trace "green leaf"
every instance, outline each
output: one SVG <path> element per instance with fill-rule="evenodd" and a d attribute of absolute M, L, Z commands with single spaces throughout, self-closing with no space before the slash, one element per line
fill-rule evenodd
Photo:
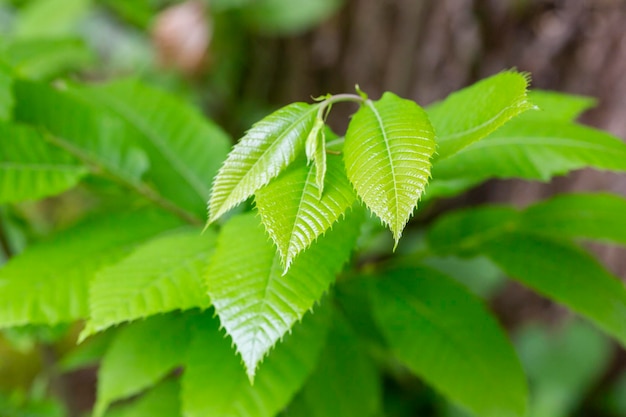
<path fill-rule="evenodd" d="M 490 136 L 448 159 L 436 163 L 433 167 L 433 177 L 440 179 L 457 179 L 470 177 L 483 180 L 490 178 L 520 178 L 541 180 L 545 181 L 556 175 L 560 175 L 572 170 L 589 166 L 597 169 L 617 171 L 626 171 L 626 146 L 621 140 L 601 131 L 567 122 L 547 120 L 525 121 L 517 120 L 508 124 Z"/>
<path fill-rule="evenodd" d="M 481 250 L 511 277 L 550 298 L 565 305 L 591 320 L 626 346 L 626 288 L 622 282 L 607 271 L 587 252 L 566 241 L 546 238 L 541 236 L 511 232 L 482 244 Z"/>
<path fill-rule="evenodd" d="M 599 194 L 572 194 L 560 195 L 532 206 L 523 212 L 519 228 L 532 233 L 565 237 L 591 239 L 620 244 L 626 246 L 626 222 L 624 222 L 624 216 L 626 212 L 626 199 L 613 194 L 597 193 Z"/>
<path fill-rule="evenodd" d="M 98 272 L 90 286 L 90 318 L 81 337 L 100 331 L 119 323 L 147 317 L 154 314 L 197 307 L 206 308 L 210 306 L 202 276 L 214 249 L 216 237 L 214 232 L 207 230 L 203 236 L 198 229 L 190 229 L 159 237 L 139 247 L 129 256 L 122 261 Z"/>
<path fill-rule="evenodd" d="M 15 36 L 19 38 L 44 38 L 71 33 L 77 29 L 78 22 L 86 13 L 92 0 L 39 0 L 26 3 L 26 7 L 21 10 L 15 31 Z"/>
<path fill-rule="evenodd" d="M 163 231 L 178 226 L 180 221 L 168 215 L 153 210 L 141 210 L 129 213 L 113 214 L 94 218 L 54 236 L 46 242 L 31 246 L 19 255 L 13 258 L 0 269 L 0 327 L 18 326 L 30 323 L 37 324 L 54 324 L 84 318 L 88 315 L 88 285 L 98 270 L 121 259 L 136 245 Z"/>
<path fill-rule="evenodd" d="M 542 90 L 531 90 L 528 95 L 531 103 L 538 107 L 538 111 L 527 112 L 522 115 L 519 120 L 538 120 L 540 119 L 558 121 L 572 121 L 578 118 L 582 113 L 591 108 L 596 106 L 597 103 L 595 98 Z"/>
<path fill-rule="evenodd" d="M 231 140 L 221 128 L 203 116 L 199 111 L 170 95 L 132 80 L 122 81 L 80 91 L 84 97 L 94 101 L 124 120 L 137 132 L 137 141 L 150 158 L 151 164 L 146 176 L 148 180 L 154 183 L 160 194 L 186 209 L 204 217 L 206 213 L 206 203 L 211 193 L 211 183 L 228 152 Z"/>
<path fill-rule="evenodd" d="M 14 103 L 14 97 L 13 99 L 12 89 L 13 79 L 8 69 L 4 67 L 3 63 L 0 60 L 0 120 L 8 120 L 11 116 Z"/>
<path fill-rule="evenodd" d="M 392 231 L 397 245 L 404 227 L 408 221 L 430 177 L 431 157 L 435 150 L 435 134 L 426 114 L 418 105 L 411 101 L 402 99 L 391 93 L 385 93 L 379 101 L 366 101 L 352 118 L 345 136 L 344 156 L 347 175 L 359 196 L 365 203 Z"/>
<path fill-rule="evenodd" d="M 437 254 L 448 255 L 455 254 L 474 255 L 480 245 L 498 236 L 506 230 L 516 226 L 519 218 L 519 213 L 514 208 L 507 206 L 481 206 L 481 207 L 455 211 L 441 216 L 430 228 L 427 233 L 428 242 L 431 250 Z"/>
<path fill-rule="evenodd" d="M 367 355 L 363 343 L 355 334 L 339 313 L 335 312 L 330 330 L 326 340 L 326 345 L 322 352 L 316 368 L 301 391 L 287 409 L 285 415 L 291 417 L 336 417 L 355 416 L 364 417 L 373 416 L 380 412 L 381 400 L 381 386 L 378 373 L 371 360 Z"/>
<path fill-rule="evenodd" d="M 378 279 L 374 294 L 375 316 L 393 351 L 411 370 L 448 397 L 479 416 L 486 417 L 525 416 L 527 389 L 523 372 L 513 349 L 497 322 L 484 305 L 458 284 L 446 276 L 426 268 L 420 267 L 386 272 L 384 278 Z"/>
<path fill-rule="evenodd" d="M 306 140 L 305 147 L 307 163 L 314 163 L 316 175 L 316 183 L 318 190 L 318 200 L 322 196 L 324 189 L 324 181 L 327 167 L 325 141 L 325 126 L 323 118 L 317 117 L 314 125 Z"/>
<path fill-rule="evenodd" d="M 277 34 L 301 33 L 315 26 L 328 18 L 339 9 L 343 2 L 342 0 L 318 0 L 314 1 L 302 0 L 258 0 L 254 1 L 249 1 L 241 11 L 246 22 L 252 26 L 263 32 Z"/>
<path fill-rule="evenodd" d="M 67 92 L 56 90 L 44 84 L 17 80 L 14 91 L 16 96 L 15 119 L 44 128 L 51 133 L 49 140 L 99 167 L 103 168 L 131 184 L 137 184 L 148 167 L 149 162 L 145 154 L 134 146 L 124 125 L 121 121 L 103 114 L 97 108 Z"/>
<path fill-rule="evenodd" d="M 132 396 L 155 384 L 175 368 L 183 364 L 191 335 L 187 322 L 184 317 L 177 313 L 152 317 L 146 320 L 130 324 L 118 332 L 114 340 L 104 357 L 98 372 L 97 400 L 94 409 L 94 417 L 102 416 L 110 404 L 114 401 Z"/>
<path fill-rule="evenodd" d="M 222 325 L 233 340 L 237 350 L 243 359 L 248 375 L 252 379 L 259 363 L 269 351 L 315 303 L 319 301 L 349 257 L 359 232 L 361 216 L 353 215 L 341 222 L 297 258 L 287 273 L 283 274 L 280 258 L 255 215 L 249 214 L 232 218 L 224 227 L 218 239 L 217 247 L 207 273 L 208 292 Z"/>
<path fill-rule="evenodd" d="M 275 177 L 303 151 L 306 139 L 314 124 L 319 104 L 294 103 L 278 110 L 255 124 L 232 150 L 227 159 L 220 169 L 214 183 L 213 190 L 209 204 L 209 223 L 214 221 L 229 210 L 249 197 Z"/>
<path fill-rule="evenodd" d="M 0 188 L 2 192 L 0 196 L 0 203 L 13 203 L 26 200 L 33 200 L 61 193 L 75 186 L 86 173 L 87 169 L 71 156 L 46 142 L 42 136 L 35 130 L 20 126 L 8 124 L 0 121 Z"/>
<path fill-rule="evenodd" d="M 147 393 L 134 401 L 130 404 L 126 404 L 122 407 L 117 408 L 105 415 L 107 417 L 182 417 L 180 399 L 180 385 L 178 380 L 174 379 L 168 379 L 147 392 Z"/>
<path fill-rule="evenodd" d="M 228 341 L 218 329 L 216 323 L 208 323 L 196 332 L 188 352 L 186 367 L 182 382 L 182 392 L 183 414 L 187 417 L 273 417 L 288 404 L 294 395 L 301 387 L 314 368 L 325 342 L 329 317 L 328 306 L 322 306 L 312 314 L 308 314 L 276 348 L 259 369 L 253 386 L 248 380 L 234 351 Z"/>
<path fill-rule="evenodd" d="M 347 209 L 353 205 L 356 196 L 345 174 L 341 156 L 331 154 L 328 158 L 328 186 L 321 198 L 318 197 L 319 189 L 316 178 L 317 169 L 314 164 L 306 165 L 304 159 L 299 159 L 287 170 L 269 184 L 257 191 L 255 201 L 262 221 L 268 233 L 276 245 L 281 256 L 285 271 L 289 269 L 296 256 L 307 248 L 321 235 L 343 216 Z"/>
<path fill-rule="evenodd" d="M 94 336 L 74 347 L 70 352 L 66 354 L 58 361 L 57 365 L 59 370 L 64 373 L 68 373 L 96 365 L 101 361 L 116 335 L 116 329 L 111 329 L 110 331 L 104 332 Z"/>
<path fill-rule="evenodd" d="M 480 81 L 473 85 L 452 94 L 443 101 L 429 107 L 427 111 L 438 138 L 438 145 L 437 154 L 434 159 L 441 160 L 450 157 L 469 145 L 482 139 L 514 117 L 534 107 L 527 99 L 527 89 L 529 81 L 529 75 L 512 71 L 506 71 Z"/>

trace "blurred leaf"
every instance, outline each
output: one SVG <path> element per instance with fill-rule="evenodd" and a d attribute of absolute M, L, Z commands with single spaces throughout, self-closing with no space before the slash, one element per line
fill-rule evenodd
<path fill-rule="evenodd" d="M 104 417 L 182 417 L 180 399 L 180 385 L 178 380 L 174 379 L 169 379 L 158 384 L 142 396 L 128 404 L 113 408 L 106 413 Z"/>
<path fill-rule="evenodd" d="M 2 192 L 0 196 L 0 203 L 13 203 L 26 200 L 34 200 L 61 193 L 75 186 L 87 172 L 87 168 L 78 162 L 74 157 L 51 145 L 35 130 L 20 126 L 6 123 L 0 121 L 0 188 Z"/>
<path fill-rule="evenodd" d="M 276 245 L 281 256 L 285 271 L 289 269 L 296 256 L 307 248 L 337 222 L 353 204 L 356 199 L 353 189 L 345 174 L 342 158 L 337 155 L 328 155 L 327 187 L 320 199 L 318 195 L 319 187 L 316 183 L 316 166 L 312 164 L 307 165 L 303 158 L 299 159 L 289 168 L 266 186 L 257 191 L 255 199 L 256 206 L 266 230 Z"/>
<path fill-rule="evenodd" d="M 594 329 L 580 322 L 570 322 L 565 327 L 558 329 L 556 333 L 538 326 L 527 326 L 516 336 L 518 350 L 531 384 L 531 398 L 528 417 L 567 417 L 572 415 L 601 376 L 609 363 L 611 348 L 609 341 Z"/>
<path fill-rule="evenodd" d="M 8 120 L 11 116 L 14 103 L 14 100 L 12 92 L 12 87 L 13 79 L 10 72 L 3 64 L 0 60 L 0 120 Z"/>
<path fill-rule="evenodd" d="M 98 388 L 97 400 L 94 409 L 94 417 L 101 417 L 110 404 L 114 401 L 132 396 L 155 384 L 176 367 L 183 364 L 191 335 L 186 318 L 178 313 L 155 316 L 143 321 L 132 323 L 117 332 L 116 336 L 104 357 L 98 373 Z"/>
<path fill-rule="evenodd" d="M 98 270 L 119 260 L 130 252 L 133 247 L 161 232 L 175 227 L 180 224 L 179 220 L 163 213 L 151 210 L 142 210 L 126 213 L 117 213 L 93 218 L 54 236 L 44 242 L 30 246 L 21 254 L 13 258 L 0 269 L 0 327 L 6 327 L 27 324 L 54 324 L 84 318 L 88 316 L 88 285 Z"/>
<path fill-rule="evenodd" d="M 558 196 L 531 206 L 522 213 L 520 229 L 537 234 L 578 238 L 592 239 L 620 244 L 626 246 L 626 222 L 624 217 L 626 213 L 626 199 L 613 194 L 567 194 Z"/>
<path fill-rule="evenodd" d="M 206 308 L 211 305 L 203 282 L 202 275 L 214 250 L 216 237 L 214 232 L 209 230 L 203 235 L 195 228 L 159 237 L 137 248 L 121 262 L 99 271 L 90 285 L 90 296 L 89 301 L 90 317 L 81 338 L 119 323 L 179 309 L 183 310 L 197 307 Z"/>
<path fill-rule="evenodd" d="M 304 103 L 293 103 L 278 110 L 255 124 L 233 149 L 217 175 L 209 204 L 209 223 L 214 221 L 229 210 L 247 199 L 259 189 L 266 185 L 291 163 L 304 149 L 305 141 L 307 136 L 313 127 L 319 104 L 311 105 Z"/>
<path fill-rule="evenodd" d="M 415 373 L 453 401 L 483 417 L 525 416 L 527 393 L 525 377 L 512 346 L 495 319 L 482 303 L 459 285 L 441 273 L 424 267 L 386 271 L 384 276 L 377 280 L 374 295 L 374 315 L 394 354 Z"/>
<path fill-rule="evenodd" d="M 198 328 L 192 341 L 187 358 L 187 363 L 182 382 L 182 392 L 183 414 L 187 417 L 273 417 L 288 404 L 294 395 L 301 387 L 314 368 L 325 342 L 329 318 L 329 306 L 322 305 L 313 313 L 309 313 L 277 346 L 260 367 L 255 378 L 254 385 L 250 384 L 235 352 L 214 321 Z"/>
<path fill-rule="evenodd" d="M 121 121 L 103 114 L 97 108 L 67 92 L 56 90 L 42 83 L 19 81 L 15 83 L 16 104 L 15 115 L 17 120 L 44 128 L 52 134 L 51 141 L 99 167 L 102 167 L 121 179 L 131 184 L 138 184 L 143 173 L 147 170 L 149 162 L 144 152 L 136 148 L 125 127 Z"/>
<path fill-rule="evenodd" d="M 72 372 L 90 366 L 94 366 L 102 359 L 116 335 L 116 330 L 112 329 L 109 331 L 103 332 L 92 337 L 76 346 L 62 357 L 58 362 L 59 369 L 63 372 Z"/>
<path fill-rule="evenodd" d="M 430 177 L 431 157 L 435 151 L 435 134 L 426 114 L 417 104 L 387 92 L 377 101 L 367 100 L 352 117 L 346 134 L 344 148 L 344 158 L 347 175 L 361 199 L 392 231 L 396 245 Z"/>
<path fill-rule="evenodd" d="M 142 84 L 138 81 L 128 80 L 111 83 L 103 86 L 82 90 L 83 97 L 96 102 L 124 120 L 136 130 L 137 140 L 150 159 L 151 163 L 147 175 L 148 179 L 153 182 L 161 195 L 203 218 L 206 212 L 206 203 L 211 193 L 211 184 L 218 169 L 226 157 L 231 141 L 224 131 L 217 125 L 205 117 L 196 109 L 173 96 Z"/>
<path fill-rule="evenodd" d="M 470 177 L 476 179 L 485 180 L 489 178 L 520 178 L 546 181 L 556 175 L 564 174 L 569 171 L 589 166 L 597 169 L 617 171 L 626 171 L 626 145 L 621 140 L 601 131 L 567 122 L 561 122 L 553 120 L 514 120 L 488 137 L 447 159 L 433 164 L 433 178 L 446 180 L 459 179 Z"/>
<path fill-rule="evenodd" d="M 367 355 L 363 344 L 353 332 L 343 318 L 337 312 L 333 317 L 331 328 L 326 340 L 326 345 L 320 356 L 320 360 L 302 390 L 288 407 L 284 415 L 291 417 L 337 417 L 354 416 L 365 417 L 379 415 L 381 404 L 381 389 L 378 372 L 371 360 Z"/>
<path fill-rule="evenodd" d="M 564 304 L 576 312 L 586 317 L 626 346 L 626 287 L 621 281 L 612 275 L 587 252 L 568 242 L 554 237 L 550 238 L 522 233 L 511 232 L 503 234 L 491 240 L 482 242 L 481 251 L 488 256 L 512 278 L 517 280 L 551 299 Z"/>
<path fill-rule="evenodd" d="M 246 22 L 255 28 L 263 32 L 275 34 L 288 34 L 301 33 L 319 24 L 336 13 L 343 4 L 343 0 L 258 0 L 244 2 L 241 12 Z M 242 0 L 234 0 L 241 4 Z M 225 0 L 220 0 L 220 3 L 225 3 Z"/>
<path fill-rule="evenodd" d="M 31 0 L 20 11 L 15 30 L 15 36 L 19 38 L 33 38 L 38 37 L 43 38 L 70 34 L 76 31 L 79 21 L 85 14 L 92 0 Z"/>
<path fill-rule="evenodd" d="M 8 63 L 12 65 L 16 73 L 25 78 L 40 79 L 51 79 L 67 72 L 83 69 L 94 62 L 94 55 L 82 39 L 70 38 L 38 38 L 32 39 L 18 40 L 10 43 L 5 49 L 3 53 Z"/>
<path fill-rule="evenodd" d="M 436 161 L 443 160 L 452 156 L 473 143 L 479 141 L 497 129 L 512 118 L 534 107 L 527 97 L 527 89 L 529 82 L 529 75 L 512 71 L 505 71 L 476 83 L 466 88 L 451 94 L 444 100 L 431 106 L 427 110 L 428 116 L 433 124 L 438 140 L 437 152 L 434 157 Z"/>
<path fill-rule="evenodd" d="M 358 236 L 361 217 L 355 214 L 336 224 L 334 229 L 321 238 L 297 258 L 287 273 L 283 274 L 280 258 L 254 214 L 233 217 L 224 227 L 218 239 L 218 245 L 207 272 L 207 282 L 208 292 L 223 326 L 231 337 L 245 365 L 250 379 L 254 378 L 256 368 L 272 347 L 320 300 L 348 259 Z"/>
<path fill-rule="evenodd" d="M 596 99 L 589 97 L 543 90 L 531 90 L 528 95 L 530 102 L 539 108 L 537 111 L 527 112 L 520 116 L 519 120 L 538 120 L 540 119 L 558 121 L 573 121 L 579 117 L 582 113 L 591 108 L 595 107 L 597 103 Z"/>

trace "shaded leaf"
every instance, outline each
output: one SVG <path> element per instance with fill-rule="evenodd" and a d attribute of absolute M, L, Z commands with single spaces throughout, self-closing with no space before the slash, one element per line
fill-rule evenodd
<path fill-rule="evenodd" d="M 259 0 L 253 1 L 247 0 L 237 0 L 241 3 L 243 1 L 247 3 L 241 10 L 243 16 L 246 22 L 252 26 L 263 32 L 281 34 L 298 33 L 303 32 L 313 27 L 329 17 L 340 8 L 344 0 L 319 0 L 315 1 L 299 0 Z"/>
<path fill-rule="evenodd" d="M 231 142 L 229 137 L 219 126 L 207 119 L 196 109 L 168 94 L 142 84 L 134 80 L 126 80 L 79 91 L 83 96 L 98 103 L 128 123 L 136 133 L 136 140 L 152 161 L 146 177 L 155 184 L 160 194 L 186 209 L 204 217 L 206 212 L 206 202 L 210 195 L 212 181 L 220 166 L 226 157 Z"/>
<path fill-rule="evenodd" d="M 180 399 L 180 385 L 178 380 L 174 379 L 168 379 L 155 387 L 142 396 L 131 403 L 112 410 L 104 416 L 108 417 L 182 417 Z"/>
<path fill-rule="evenodd" d="M 318 109 L 319 104 L 311 105 L 304 103 L 294 103 L 278 110 L 255 124 L 232 150 L 227 159 L 220 169 L 213 186 L 213 191 L 209 204 L 209 223 L 214 221 L 229 210 L 249 197 L 275 177 L 303 151 L 307 136 L 313 127 Z"/>
<path fill-rule="evenodd" d="M 619 171 L 626 171 L 626 146 L 621 140 L 601 131 L 567 122 L 548 120 L 525 121 L 521 120 L 511 122 L 490 136 L 448 159 L 436 163 L 433 167 L 433 177 L 440 179 L 458 179 L 468 177 L 483 180 L 490 178 L 520 178 L 541 180 L 545 181 L 556 175 L 560 175 L 572 170 L 589 166 L 597 169 Z"/>
<path fill-rule="evenodd" d="M 626 288 L 622 282 L 607 271 L 587 252 L 566 241 L 522 233 L 510 232 L 481 245 L 481 251 L 490 258 L 512 278 L 548 297 L 565 305 L 591 320 L 626 346 Z"/>
<path fill-rule="evenodd" d="M 277 247 L 286 271 L 298 254 L 306 249 L 321 235 L 343 216 L 347 209 L 352 206 L 356 199 L 354 192 L 346 176 L 341 158 L 337 155 L 329 155 L 328 160 L 328 185 L 322 197 L 318 197 L 319 189 L 316 178 L 317 169 L 314 164 L 306 165 L 304 159 L 299 159 L 287 170 L 269 184 L 256 192 L 255 202 L 265 228 Z"/>
<path fill-rule="evenodd" d="M 33 200 L 61 193 L 75 186 L 87 172 L 87 168 L 83 166 L 73 157 L 46 142 L 42 136 L 36 131 L 25 127 L 0 122 L 0 190 L 0 203 L 13 203 L 26 200 Z"/>
<path fill-rule="evenodd" d="M 390 271 L 377 281 L 374 294 L 374 312 L 380 328 L 397 357 L 415 373 L 448 397 L 477 415 L 486 417 L 525 416 L 527 389 L 524 375 L 513 348 L 495 319 L 483 305 L 461 286 L 442 274 L 425 267 Z"/>
<path fill-rule="evenodd" d="M 0 269 L 0 327 L 6 327 L 27 324 L 54 324 L 88 317 L 88 285 L 98 270 L 119 260 L 130 252 L 133 247 L 163 231 L 180 225 L 180 221 L 168 215 L 153 210 L 142 210 L 128 213 L 114 214 L 94 218 L 54 236 L 47 241 L 31 246 L 19 255 L 14 257 Z"/>
<path fill-rule="evenodd" d="M 405 225 L 408 221 L 430 177 L 430 159 L 435 150 L 435 134 L 426 114 L 418 105 L 411 101 L 402 99 L 391 93 L 385 93 L 379 101 L 366 101 L 352 118 L 345 136 L 344 156 L 347 175 L 359 196 L 365 203 L 392 231 L 397 244 Z"/>
<path fill-rule="evenodd" d="M 11 116 L 14 103 L 14 100 L 12 92 L 12 85 L 13 81 L 12 77 L 8 68 L 5 68 L 4 64 L 0 60 L 0 120 L 7 120 Z"/>
<path fill-rule="evenodd" d="M 185 318 L 177 313 L 152 317 L 146 320 L 130 324 L 119 331 L 105 355 L 98 372 L 97 400 L 94 409 L 94 417 L 102 416 L 110 404 L 114 401 L 132 396 L 155 384 L 176 367 L 183 365 L 191 334 Z"/>
<path fill-rule="evenodd" d="M 234 351 L 214 322 L 198 328 L 190 346 L 182 382 L 182 392 L 183 414 L 187 417 L 273 417 L 288 404 L 293 396 L 301 387 L 314 368 L 325 342 L 329 317 L 327 306 L 321 306 L 313 314 L 309 313 L 302 322 L 295 325 L 291 334 L 287 335 L 260 367 L 252 386 L 248 380 Z"/>
<path fill-rule="evenodd" d="M 119 323 L 179 309 L 183 310 L 196 307 L 207 308 L 210 304 L 202 278 L 203 273 L 213 252 L 216 238 L 215 233 L 209 230 L 203 235 L 195 228 L 159 237 L 135 249 L 132 254 L 120 262 L 98 272 L 90 286 L 90 318 L 82 335 L 83 337 Z"/>
<path fill-rule="evenodd" d="M 144 152 L 132 146 L 133 141 L 124 125 L 121 121 L 103 114 L 97 108 L 67 92 L 59 91 L 41 83 L 17 81 L 14 89 L 16 97 L 15 119 L 41 127 L 50 132 L 51 141 L 99 167 L 102 167 L 130 184 L 137 184 L 148 167 L 148 160 Z"/>
<path fill-rule="evenodd" d="M 442 160 L 451 156 L 473 143 L 485 137 L 514 117 L 532 108 L 532 104 L 528 101 L 527 92 L 529 81 L 529 75 L 512 71 L 506 71 L 477 82 L 473 85 L 453 93 L 444 100 L 429 107 L 427 112 L 438 138 L 438 149 L 434 160 Z"/>
<path fill-rule="evenodd" d="M 234 217 L 225 225 L 220 234 L 217 247 L 207 273 L 208 293 L 224 328 L 231 337 L 245 365 L 250 379 L 254 377 L 256 368 L 265 355 L 322 296 L 349 257 L 359 232 L 360 216 L 353 215 L 340 222 L 329 232 L 295 260 L 285 275 L 279 257 L 257 218 L 251 214 Z"/>

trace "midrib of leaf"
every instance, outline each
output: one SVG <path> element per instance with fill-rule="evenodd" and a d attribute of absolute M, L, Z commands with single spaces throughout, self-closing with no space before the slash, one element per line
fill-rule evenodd
<path fill-rule="evenodd" d="M 129 123 L 134 126 L 154 145 L 176 170 L 188 183 L 197 194 L 201 201 L 208 196 L 210 189 L 203 184 L 199 179 L 197 179 L 192 171 L 186 168 L 185 164 L 178 160 L 175 154 L 170 151 L 168 147 L 159 140 L 159 135 L 146 123 L 139 117 L 135 116 L 132 110 L 129 111 L 127 106 L 124 103 L 117 100 L 111 100 L 107 94 L 101 95 L 108 105 L 115 109 L 118 115 Z"/>
<path fill-rule="evenodd" d="M 303 205 L 305 195 L 307 195 L 307 186 L 311 177 L 316 169 L 315 164 L 310 164 L 306 179 L 302 191 L 301 196 L 299 200 L 297 212 L 294 221 L 290 235 L 289 245 L 287 251 L 287 256 L 289 259 L 289 255 L 295 248 L 296 244 L 294 243 L 296 227 L 298 223 L 298 219 L 301 219 L 300 215 L 302 211 L 304 204 Z M 289 265 L 285 261 L 285 270 L 283 274 L 287 272 Z"/>
<path fill-rule="evenodd" d="M 395 220 L 396 224 L 395 230 L 401 231 L 403 225 L 400 224 L 399 201 L 398 199 L 397 184 L 396 176 L 390 149 L 388 141 L 389 142 L 385 128 L 381 117 L 371 100 L 367 100 L 367 104 L 374 114 L 377 120 L 381 132 L 383 137 L 391 171 L 393 182 L 393 191 L 395 203 Z M 396 238 L 394 248 L 397 246 L 399 238 Z"/>
<path fill-rule="evenodd" d="M 277 136 L 273 142 L 251 166 L 248 171 L 237 183 L 223 203 L 220 205 L 220 209 L 216 210 L 219 214 L 222 207 L 237 203 L 230 203 L 232 195 L 241 188 L 241 184 L 249 177 L 250 173 L 266 156 L 269 153 L 281 144 L 281 140 L 296 126 L 308 117 L 309 117 L 310 113 L 318 111 L 319 104 L 313 106 L 307 111 L 300 116 L 297 120 L 293 122 Z M 216 215 L 212 213 L 212 217 L 215 221 Z"/>

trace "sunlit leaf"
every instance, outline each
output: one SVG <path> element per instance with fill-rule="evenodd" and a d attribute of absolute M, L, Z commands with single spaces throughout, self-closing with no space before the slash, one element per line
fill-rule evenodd
<path fill-rule="evenodd" d="M 231 337 L 245 365 L 250 378 L 254 377 L 256 368 L 265 355 L 322 296 L 329 287 L 348 259 L 359 232 L 360 217 L 355 214 L 336 224 L 334 228 L 316 242 L 296 259 L 285 275 L 279 257 L 255 214 L 249 214 L 232 218 L 221 231 L 216 250 L 207 273 L 208 293 L 224 328 Z"/>
<path fill-rule="evenodd" d="M 402 99 L 391 93 L 385 93 L 379 101 L 366 101 L 352 118 L 345 137 L 344 154 L 347 175 L 359 196 L 365 203 L 392 231 L 397 244 L 405 225 L 408 221 L 430 177 L 430 159 L 435 150 L 435 134 L 426 114 L 418 105 L 411 101 Z"/>
<path fill-rule="evenodd" d="M 88 317 L 88 286 L 98 270 L 119 260 L 130 252 L 132 248 L 165 230 L 180 226 L 180 221 L 172 216 L 151 210 L 141 210 L 128 213 L 118 213 L 94 218 L 54 236 L 45 242 L 31 246 L 0 268 L 0 327 L 16 326 L 30 323 L 35 324 L 54 324 Z"/>
<path fill-rule="evenodd" d="M 0 203 L 12 203 L 27 200 L 32 200 L 58 194 L 76 185 L 87 172 L 87 168 L 81 164 L 73 157 L 48 143 L 44 139 L 37 131 L 24 127 L 0 122 L 0 191 Z"/>
<path fill-rule="evenodd" d="M 213 222 L 230 209 L 248 198 L 275 177 L 303 151 L 307 136 L 313 127 L 318 109 L 318 105 L 311 105 L 304 103 L 294 103 L 278 110 L 255 124 L 232 150 L 224 164 L 220 169 L 213 186 L 213 191 L 209 204 L 209 222 Z"/>
<path fill-rule="evenodd" d="M 453 401 L 482 417 L 525 416 L 527 389 L 524 375 L 513 348 L 495 319 L 481 303 L 462 287 L 441 273 L 422 267 L 388 271 L 376 283 L 374 294 L 374 313 L 380 329 L 386 337 L 392 350 L 412 371 Z"/>
<path fill-rule="evenodd" d="M 518 232 L 511 232 L 499 236 L 481 245 L 481 251 L 489 257 L 511 277 L 558 302 L 563 304 L 591 320 L 626 346 L 626 288 L 623 282 L 612 275 L 593 258 L 589 253 L 570 243 L 557 237 L 550 238 Z"/>
<path fill-rule="evenodd" d="M 480 81 L 471 86 L 453 93 L 443 101 L 430 106 L 427 110 L 430 119 L 437 135 L 438 143 L 437 153 L 433 159 L 440 160 L 450 157 L 469 145 L 482 139 L 512 118 L 525 111 L 533 108 L 527 97 L 527 89 L 529 81 L 528 75 L 510 71 L 506 71 Z"/>
<path fill-rule="evenodd" d="M 65 35 L 77 30 L 79 21 L 86 13 L 92 0 L 39 0 L 37 1 L 27 2 L 25 6 L 20 11 L 15 30 L 15 36 L 19 38 L 44 38 L 61 35 Z"/>
<path fill-rule="evenodd" d="M 190 229 L 185 231 L 172 233 L 155 239 L 139 247 L 129 256 L 122 261 L 98 272 L 90 286 L 90 317 L 83 336 L 103 330 L 112 325 L 178 309 L 182 310 L 197 307 L 207 308 L 211 303 L 207 296 L 202 275 L 213 252 L 216 238 L 214 232 L 209 230 L 201 235 L 199 230 Z"/>
<path fill-rule="evenodd" d="M 132 396 L 155 384 L 176 367 L 184 364 L 187 348 L 192 334 L 184 317 L 178 314 L 170 314 L 152 317 L 146 320 L 130 324 L 119 331 L 104 357 L 98 372 L 97 400 L 94 409 L 94 417 L 102 416 L 110 404 L 114 401 Z"/>
<path fill-rule="evenodd" d="M 187 417 L 273 417 L 288 404 L 313 370 L 326 340 L 329 316 L 327 306 L 322 306 L 306 316 L 301 322 L 295 325 L 291 334 L 285 336 L 260 367 L 252 386 L 249 381 L 234 350 L 215 323 L 208 323 L 202 327 L 198 327 L 190 347 L 182 382 L 182 392 L 183 414 Z"/>
<path fill-rule="evenodd" d="M 288 270 L 296 256 L 311 245 L 317 238 L 328 230 L 346 211 L 355 202 L 356 196 L 345 174 L 341 156 L 331 154 L 328 158 L 327 187 L 320 199 L 316 176 L 317 167 L 313 164 L 307 165 L 303 159 L 299 159 L 287 170 L 269 184 L 257 191 L 255 201 L 263 223 L 267 231 L 279 250 L 285 269 Z"/>

